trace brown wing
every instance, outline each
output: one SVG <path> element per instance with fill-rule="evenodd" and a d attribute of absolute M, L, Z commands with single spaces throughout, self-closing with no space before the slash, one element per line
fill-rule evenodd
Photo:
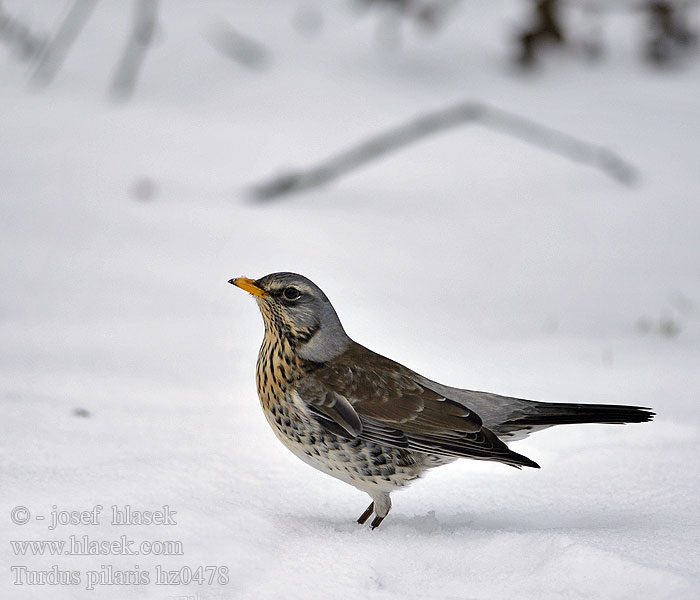
<path fill-rule="evenodd" d="M 303 379 L 297 390 L 300 396 L 324 425 L 346 437 L 359 437 L 377 443 L 447 456 L 460 456 L 505 462 L 509 464 L 535 466 L 532 461 L 513 452 L 494 434 L 483 426 L 480 417 L 464 405 L 430 390 L 417 382 L 412 371 L 357 344 L 353 344 L 349 350 L 332 361 L 314 370 Z M 360 432 L 357 427 L 358 419 L 361 426 Z"/>

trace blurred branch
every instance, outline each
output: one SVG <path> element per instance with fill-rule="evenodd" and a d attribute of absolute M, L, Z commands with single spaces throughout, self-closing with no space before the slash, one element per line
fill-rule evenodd
<path fill-rule="evenodd" d="M 601 170 L 621 183 L 630 184 L 638 177 L 635 168 L 615 153 L 604 147 L 592 144 L 515 114 L 500 110 L 478 102 L 465 102 L 454 106 L 421 116 L 369 139 L 308 169 L 286 173 L 253 186 L 249 191 L 254 198 L 264 200 L 317 187 L 330 182 L 376 159 L 437 133 L 468 123 L 478 123 L 492 129 L 498 130 L 575 161 Z"/>
<path fill-rule="evenodd" d="M 454 10 L 461 0 L 356 0 L 356 6 L 363 8 L 378 8 L 392 11 L 397 15 L 401 15 L 412 19 L 420 25 L 429 30 L 435 30 L 443 24 L 450 12 Z"/>
<path fill-rule="evenodd" d="M 222 21 L 211 28 L 208 32 L 206 36 L 211 46 L 226 57 L 235 61 L 250 69 L 260 69 L 266 66 L 269 60 L 269 52 L 262 44 L 244 35 L 225 22 Z"/>
<path fill-rule="evenodd" d="M 134 15 L 132 30 L 121 58 L 118 64 L 111 88 L 111 95 L 115 100 L 127 101 L 131 96 L 135 88 L 138 75 L 149 47 L 152 43 L 157 24 L 158 0 L 135 0 Z"/>
<path fill-rule="evenodd" d="M 646 43 L 645 54 L 647 59 L 657 66 L 664 66 L 675 62 L 684 52 L 692 49 L 696 46 L 698 39 L 698 34 L 691 30 L 687 13 L 688 5 L 676 3 L 666 0 L 652 0 L 647 3 L 646 7 L 649 17 L 649 34 Z"/>
<path fill-rule="evenodd" d="M 529 27 L 518 36 L 521 49 L 518 59 L 519 64 L 524 67 L 532 67 L 543 47 L 551 44 L 564 45 L 566 41 L 559 13 L 559 0 L 533 0 L 532 5 L 532 21 Z"/>
<path fill-rule="evenodd" d="M 41 87 L 45 87 L 49 85 L 61 67 L 69 50 L 84 27 L 98 0 L 75 0 L 51 41 L 46 46 L 39 60 L 31 78 L 32 83 Z"/>

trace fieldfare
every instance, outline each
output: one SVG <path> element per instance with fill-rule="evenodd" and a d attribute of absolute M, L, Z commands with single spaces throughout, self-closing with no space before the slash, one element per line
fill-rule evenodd
<path fill-rule="evenodd" d="M 272 273 L 257 280 L 241 277 L 228 282 L 254 295 L 262 314 L 266 330 L 257 361 L 256 377 L 258 394 L 266 419 L 281 442 L 304 462 L 369 494 L 373 501 L 357 521 L 362 524 L 374 513 L 371 527 L 376 529 L 391 509 L 390 493 L 412 482 L 431 468 L 449 463 L 461 457 L 501 462 L 519 468 L 523 466 L 540 468 L 534 461 L 509 449 L 505 442 L 522 439 L 530 433 L 555 425 L 581 423 L 633 423 L 650 421 L 655 414 L 649 409 L 635 406 L 592 404 L 546 403 L 450 387 L 431 380 L 354 342 L 345 332 L 335 310 L 322 290 L 306 277 L 291 273 Z"/>

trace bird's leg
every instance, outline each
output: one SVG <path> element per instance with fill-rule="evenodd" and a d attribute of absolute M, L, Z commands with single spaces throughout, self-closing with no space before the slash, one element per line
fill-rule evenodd
<path fill-rule="evenodd" d="M 391 509 L 391 502 L 389 493 L 379 493 L 373 496 L 373 505 L 375 516 L 370 525 L 372 530 L 376 529 L 387 515 Z"/>
<path fill-rule="evenodd" d="M 374 511 L 374 502 L 372 502 L 368 507 L 362 514 L 358 519 L 357 522 L 359 524 L 364 524 Z"/>

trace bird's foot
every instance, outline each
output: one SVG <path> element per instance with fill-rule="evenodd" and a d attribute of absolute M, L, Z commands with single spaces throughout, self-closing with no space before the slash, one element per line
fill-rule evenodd
<path fill-rule="evenodd" d="M 373 513 L 375 508 L 374 502 L 373 501 L 357 520 L 357 524 L 364 524 Z M 381 523 L 385 517 L 375 516 L 375 518 L 371 521 L 370 526 L 372 530 L 376 529 Z"/>

